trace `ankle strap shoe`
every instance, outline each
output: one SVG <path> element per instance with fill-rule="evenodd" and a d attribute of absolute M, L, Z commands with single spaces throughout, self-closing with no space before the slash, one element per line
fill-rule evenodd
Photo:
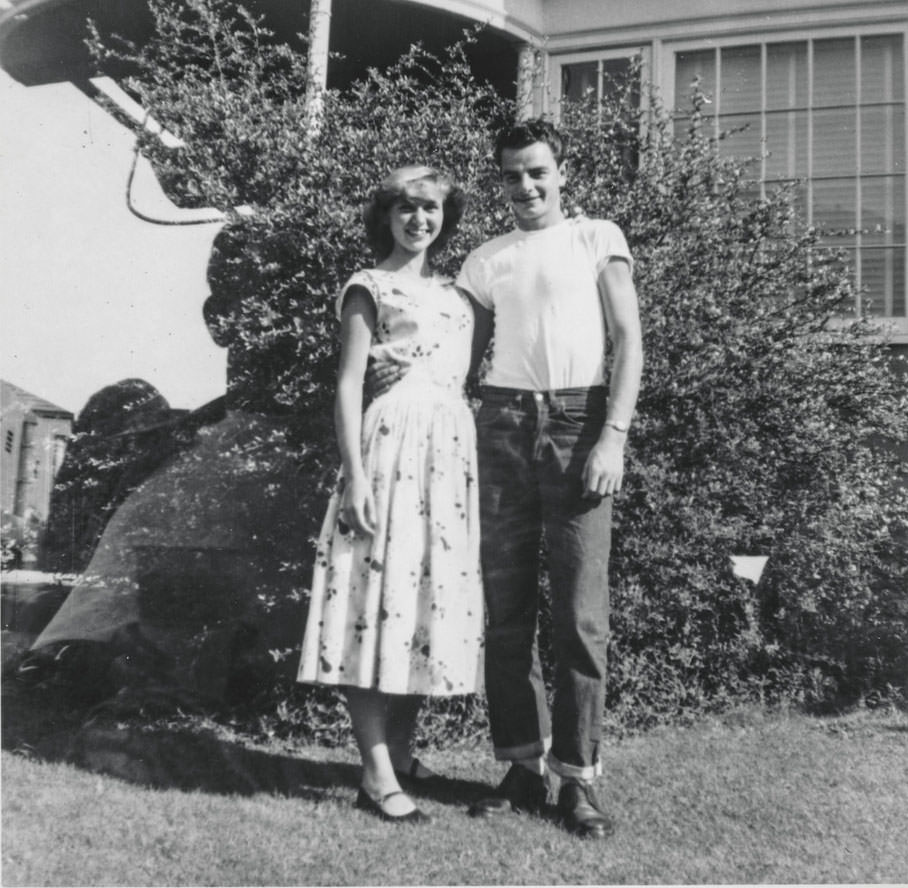
<path fill-rule="evenodd" d="M 414 824 L 425 824 L 431 822 L 431 818 L 417 807 L 403 815 L 392 815 L 385 810 L 384 803 L 391 797 L 397 795 L 405 795 L 400 791 L 391 792 L 378 800 L 373 799 L 361 786 L 355 804 L 356 808 L 367 812 L 386 822 Z"/>

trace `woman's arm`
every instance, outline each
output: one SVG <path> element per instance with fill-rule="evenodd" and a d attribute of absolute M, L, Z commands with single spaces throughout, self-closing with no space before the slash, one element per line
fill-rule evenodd
<path fill-rule="evenodd" d="M 363 383 L 368 356 L 376 321 L 376 308 L 368 292 L 363 287 L 352 287 L 345 296 L 341 320 L 341 351 L 335 407 L 335 429 L 342 462 L 345 485 L 341 507 L 343 520 L 357 533 L 370 534 L 374 532 L 374 505 L 371 488 L 363 467 L 361 438 L 362 428 Z"/>

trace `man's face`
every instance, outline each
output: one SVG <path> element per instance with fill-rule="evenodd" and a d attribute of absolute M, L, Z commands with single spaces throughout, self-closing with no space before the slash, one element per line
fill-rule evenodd
<path fill-rule="evenodd" d="M 550 148 L 546 143 L 537 142 L 525 147 L 516 149 L 504 148 L 501 158 L 501 179 L 505 194 L 514 212 L 517 225 L 521 230 L 538 230 L 555 224 L 563 219 L 560 200 L 560 189 L 565 181 L 565 166 L 557 164 Z"/>

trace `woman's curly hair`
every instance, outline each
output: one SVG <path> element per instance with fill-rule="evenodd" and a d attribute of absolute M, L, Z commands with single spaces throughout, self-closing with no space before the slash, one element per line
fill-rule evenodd
<path fill-rule="evenodd" d="M 443 248 L 456 229 L 462 217 L 466 201 L 465 193 L 448 174 L 427 166 L 407 166 L 395 170 L 386 177 L 375 191 L 364 209 L 363 214 L 368 242 L 378 261 L 382 261 L 390 255 L 394 247 L 394 241 L 389 222 L 389 212 L 395 203 L 416 187 L 417 191 L 421 184 L 427 182 L 437 186 L 444 194 L 442 227 L 438 236 L 428 248 L 430 258 Z"/>

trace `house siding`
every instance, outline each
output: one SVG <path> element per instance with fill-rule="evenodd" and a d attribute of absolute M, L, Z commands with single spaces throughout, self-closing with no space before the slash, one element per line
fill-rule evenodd
<path fill-rule="evenodd" d="M 41 527 L 47 522 L 55 475 L 62 461 L 66 443 L 72 432 L 73 414 L 2 380 L 0 384 L 0 438 L 2 442 L 0 457 L 0 506 L 5 517 L 11 517 L 16 525 L 29 521 Z"/>

